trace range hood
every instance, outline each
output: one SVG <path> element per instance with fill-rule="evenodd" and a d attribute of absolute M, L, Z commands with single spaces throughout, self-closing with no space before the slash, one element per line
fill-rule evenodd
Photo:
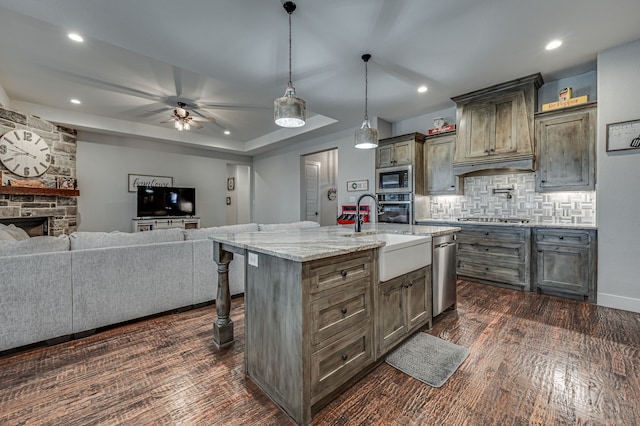
<path fill-rule="evenodd" d="M 537 73 L 528 76 L 452 98 L 456 103 L 458 128 L 453 168 L 455 175 L 482 174 L 493 174 L 502 172 L 525 171 L 535 171 L 534 132 L 534 114 L 537 103 L 537 91 L 543 82 L 541 75 Z"/>

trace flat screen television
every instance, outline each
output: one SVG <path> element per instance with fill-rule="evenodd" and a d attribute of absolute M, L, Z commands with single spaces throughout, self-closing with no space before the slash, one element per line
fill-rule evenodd
<path fill-rule="evenodd" d="M 192 216 L 196 214 L 196 209 L 195 188 L 159 187 L 145 187 L 139 186 L 137 193 L 137 217 L 174 216 Z"/>

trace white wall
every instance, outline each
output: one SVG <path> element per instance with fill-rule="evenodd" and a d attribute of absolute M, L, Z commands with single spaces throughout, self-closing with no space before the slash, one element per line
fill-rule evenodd
<path fill-rule="evenodd" d="M 141 174 L 173 177 L 173 186 L 196 188 L 196 213 L 201 219 L 201 226 L 218 226 L 226 224 L 226 207 L 225 200 L 226 192 L 227 164 L 229 160 L 251 162 L 241 157 L 216 158 L 223 155 L 211 151 L 190 149 L 159 143 L 91 133 L 79 133 L 77 147 L 77 172 L 78 184 L 81 195 L 78 199 L 78 231 L 131 231 L 131 220 L 136 214 L 136 194 L 127 190 L 128 174 Z"/>
<path fill-rule="evenodd" d="M 254 157 L 254 222 L 263 223 L 274 223 L 300 220 L 301 192 L 300 187 L 301 183 L 300 156 L 334 148 L 338 148 L 338 168 L 337 195 L 338 206 L 345 204 L 355 204 L 356 198 L 366 192 L 375 194 L 375 150 L 362 150 L 354 148 L 354 128 L 315 139 Z M 369 191 L 346 192 L 347 181 L 369 179 Z M 380 123 L 380 138 L 389 137 L 390 126 Z M 363 205 L 373 205 L 369 198 L 365 198 Z M 375 118 L 371 123 L 378 123 Z"/>
<path fill-rule="evenodd" d="M 638 259 L 638 249 L 640 245 L 640 150 L 621 152 L 606 152 L 606 123 L 640 119 L 640 40 L 634 42 L 601 52 L 598 56 L 598 152 L 597 192 L 598 202 L 597 212 L 598 234 L 598 304 L 632 311 L 640 312 L 640 263 Z"/>

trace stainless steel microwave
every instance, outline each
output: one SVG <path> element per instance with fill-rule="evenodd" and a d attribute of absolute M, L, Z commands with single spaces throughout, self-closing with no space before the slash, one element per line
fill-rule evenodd
<path fill-rule="evenodd" d="M 412 192 L 413 186 L 412 165 L 404 165 L 406 166 L 389 167 L 376 169 L 376 193 L 389 193 Z"/>

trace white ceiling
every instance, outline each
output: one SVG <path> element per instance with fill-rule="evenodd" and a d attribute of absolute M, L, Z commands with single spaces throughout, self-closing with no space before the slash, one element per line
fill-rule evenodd
<path fill-rule="evenodd" d="M 372 53 L 369 69 L 369 114 L 392 122 L 436 111 L 453 105 L 450 97 L 537 72 L 547 81 L 595 69 L 596 52 L 640 38 L 640 1 L 636 0 L 358 0 L 299 0 L 293 16 L 293 82 L 298 95 L 307 101 L 308 123 L 301 129 L 281 129 L 273 123 L 272 101 L 283 94 L 288 78 L 288 20 L 280 0 L 0 0 L 0 104 L 83 130 L 123 134 L 250 155 L 279 146 L 350 128 L 358 128 L 364 116 L 364 67 L 361 54 Z M 204 129 L 178 133 L 170 124 L 161 124 L 179 99 L 217 120 L 217 124 L 204 123 Z M 563 47 L 545 52 L 544 45 L 553 38 L 563 39 Z M 73 43 L 65 36 L 71 30 L 85 36 L 84 44 Z M 430 89 L 421 95 L 415 89 L 425 83 Z M 71 97 L 83 100 L 79 107 L 68 102 Z"/>

